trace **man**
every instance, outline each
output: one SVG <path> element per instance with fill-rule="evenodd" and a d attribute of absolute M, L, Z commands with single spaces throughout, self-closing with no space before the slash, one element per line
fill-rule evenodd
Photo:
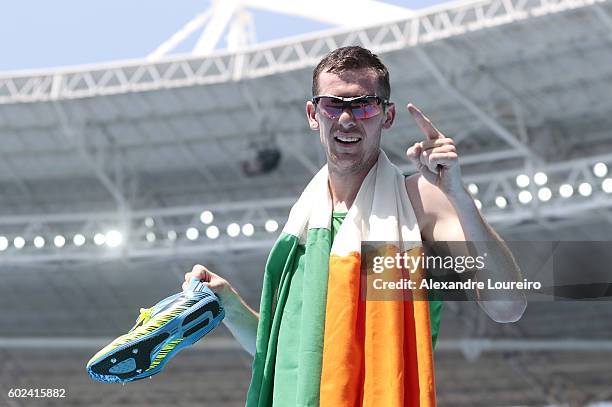
<path fill-rule="evenodd" d="M 306 114 L 310 128 L 318 132 L 327 157 L 329 190 L 332 198 L 334 213 L 345 213 L 350 210 L 366 177 L 378 160 L 382 130 L 392 127 L 396 113 L 395 105 L 389 101 L 390 94 L 389 73 L 377 56 L 359 46 L 339 48 L 324 57 L 313 72 L 313 100 L 306 102 Z M 514 260 L 501 239 L 482 217 L 462 182 L 458 156 L 453 140 L 443 135 L 417 107 L 409 103 L 407 109 L 422 132 L 424 139 L 409 148 L 406 154 L 419 172 L 405 179 L 405 187 L 416 217 L 422 240 L 427 241 L 479 241 L 496 242 L 501 250 L 489 251 L 487 259 L 487 268 L 492 271 L 491 280 L 518 281 L 520 276 Z M 223 302 L 226 312 L 225 324 L 249 354 L 255 355 L 259 315 L 247 305 L 227 281 L 199 264 L 185 276 L 186 282 L 193 276 L 207 281 L 212 290 L 218 293 Z M 505 297 L 496 297 L 497 301 L 489 301 L 483 292 L 479 297 L 479 305 L 496 322 L 514 322 L 520 318 L 526 306 L 525 298 L 517 292 L 508 292 Z M 280 405 L 290 405 L 285 396 L 274 394 L 274 403 Z M 283 352 L 283 345 L 280 339 L 276 355 Z M 483 254 L 483 249 L 477 246 L 475 256 Z"/>

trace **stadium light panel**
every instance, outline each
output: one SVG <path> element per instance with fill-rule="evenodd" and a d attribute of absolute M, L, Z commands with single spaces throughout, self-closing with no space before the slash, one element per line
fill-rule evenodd
<path fill-rule="evenodd" d="M 218 227 L 214 226 L 209 226 L 206 230 L 206 234 L 209 239 L 215 239 L 219 237 L 219 231 Z"/>
<path fill-rule="evenodd" d="M 0 251 L 4 251 L 8 248 L 9 244 L 9 243 L 8 239 L 4 236 L 0 236 Z"/>
<path fill-rule="evenodd" d="M 603 180 L 602 184 L 602 188 L 605 193 L 612 193 L 612 178 L 607 178 Z"/>
<path fill-rule="evenodd" d="M 106 240 L 106 236 L 104 234 L 100 233 L 96 233 L 94 236 L 94 243 L 99 246 L 100 246 L 104 244 Z"/>
<path fill-rule="evenodd" d="M 265 229 L 266 231 L 271 233 L 277 231 L 279 226 L 277 221 L 273 219 L 270 219 L 266 221 L 265 225 Z"/>
<path fill-rule="evenodd" d="M 585 197 L 587 197 L 591 195 L 592 193 L 592 187 L 588 182 L 584 182 L 580 184 L 578 190 L 579 194 Z"/>
<path fill-rule="evenodd" d="M 523 190 L 518 195 L 519 202 L 520 202 L 523 204 L 527 204 L 532 201 L 532 195 L 529 191 Z"/>
<path fill-rule="evenodd" d="M 60 248 L 61 248 L 65 245 L 66 241 L 65 237 L 61 235 L 56 235 L 53 240 L 55 247 Z"/>
<path fill-rule="evenodd" d="M 539 186 L 542 186 L 546 184 L 548 179 L 547 175 L 543 172 L 538 172 L 534 174 L 534 183 Z"/>
<path fill-rule="evenodd" d="M 199 237 L 199 233 L 198 229 L 194 227 L 191 227 L 187 229 L 186 232 L 185 236 L 186 236 L 188 240 L 195 240 Z"/>
<path fill-rule="evenodd" d="M 207 210 L 208 211 L 203 211 L 200 216 L 200 221 L 204 224 L 209 224 L 214 220 L 214 216 L 212 212 Z"/>
<path fill-rule="evenodd" d="M 507 201 L 505 197 L 501 196 L 497 196 L 495 200 L 495 205 L 501 209 L 504 209 L 507 205 Z"/>
<path fill-rule="evenodd" d="M 530 180 L 528 176 L 524 174 L 521 174 L 516 177 L 516 183 L 518 187 L 523 188 L 528 186 L 530 182 Z"/>
<path fill-rule="evenodd" d="M 232 223 L 227 226 L 227 234 L 231 237 L 237 237 L 240 233 L 240 226 L 236 223 Z"/>
<path fill-rule="evenodd" d="M 78 247 L 82 246 L 85 244 L 86 240 L 85 236 L 81 234 L 75 234 L 73 238 L 73 244 Z"/>
<path fill-rule="evenodd" d="M 572 196 L 574 191 L 572 186 L 569 184 L 564 184 L 559 187 L 559 194 L 564 198 L 568 198 Z"/>
<path fill-rule="evenodd" d="M 543 187 L 538 190 L 538 199 L 539 197 L 540 201 L 545 202 L 549 201 L 552 197 L 552 191 L 547 187 Z"/>
<path fill-rule="evenodd" d="M 253 235 L 254 233 L 254 227 L 251 223 L 247 223 L 242 226 L 242 232 L 245 236 L 249 237 Z"/>
<path fill-rule="evenodd" d="M 593 172 L 597 177 L 602 178 L 606 176 L 608 172 L 608 169 L 606 164 L 602 162 L 597 162 L 593 167 Z"/>
<path fill-rule="evenodd" d="M 13 244 L 15 248 L 20 249 L 24 247 L 26 242 L 24 238 L 20 236 L 14 237 Z"/>

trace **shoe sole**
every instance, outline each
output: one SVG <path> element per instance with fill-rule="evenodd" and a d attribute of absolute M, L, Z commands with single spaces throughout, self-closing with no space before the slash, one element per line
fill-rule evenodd
<path fill-rule="evenodd" d="M 201 300 L 182 314 L 175 317 L 155 330 L 147 334 L 128 342 L 95 360 L 87 366 L 88 375 L 96 380 L 106 382 L 127 382 L 142 379 L 158 373 L 169 360 L 182 349 L 195 343 L 218 325 L 224 317 L 225 313 L 217 301 L 211 301 L 208 297 Z"/>

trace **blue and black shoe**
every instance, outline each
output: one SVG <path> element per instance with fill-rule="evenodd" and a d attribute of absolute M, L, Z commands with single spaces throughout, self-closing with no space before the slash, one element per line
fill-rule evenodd
<path fill-rule="evenodd" d="M 196 342 L 218 325 L 224 317 L 225 313 L 218 298 L 204 283 L 197 279 L 192 279 L 187 289 L 163 300 L 150 308 L 142 308 L 135 325 L 128 333 L 117 338 L 91 358 L 86 367 L 89 375 L 96 380 L 106 382 L 127 382 L 149 377 L 159 372 L 170 359 L 182 349 Z"/>

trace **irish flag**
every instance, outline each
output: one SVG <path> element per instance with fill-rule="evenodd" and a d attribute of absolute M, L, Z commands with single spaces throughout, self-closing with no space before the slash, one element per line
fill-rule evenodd
<path fill-rule="evenodd" d="M 399 242 L 399 250 L 417 253 L 421 249 L 418 225 L 405 189 L 404 177 L 381 150 L 377 163 L 365 178 L 352 206 L 339 227 L 340 216 L 334 213 L 328 186 L 328 167 L 323 167 L 311 181 L 291 211 L 289 218 L 268 259 L 264 277 L 255 355 L 251 381 L 247 397 L 247 407 L 280 406 L 328 406 L 332 407 L 377 406 L 435 406 L 435 393 L 432 339 L 436 336 L 441 303 L 405 300 L 367 300 L 368 279 L 362 278 L 362 242 L 376 241 Z M 410 277 L 419 279 L 419 272 Z"/>

